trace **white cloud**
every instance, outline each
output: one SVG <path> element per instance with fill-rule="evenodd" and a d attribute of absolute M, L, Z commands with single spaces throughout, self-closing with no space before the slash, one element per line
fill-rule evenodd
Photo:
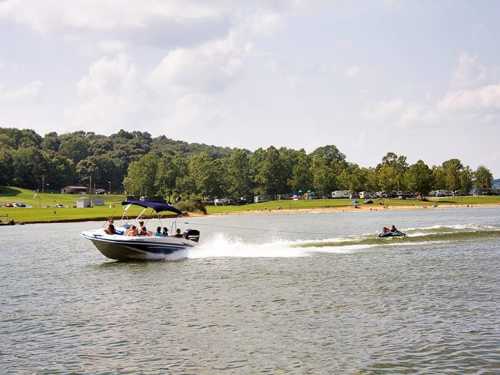
<path fill-rule="evenodd" d="M 481 63 L 478 57 L 464 53 L 459 56 L 457 65 L 452 74 L 450 88 L 437 103 L 437 107 L 440 111 L 462 115 L 467 114 L 483 116 L 486 121 L 493 115 L 500 114 L 500 83 L 499 69 L 494 66 L 487 66 Z"/>
<path fill-rule="evenodd" d="M 132 123 L 140 113 L 147 109 L 144 89 L 140 83 L 136 68 L 124 53 L 113 57 L 103 57 L 91 65 L 87 74 L 77 83 L 78 105 L 67 110 L 65 114 L 66 118 L 73 128 L 79 128 L 97 130 L 101 129 L 114 130 Z"/>
<path fill-rule="evenodd" d="M 108 54 L 113 54 L 120 53 L 124 52 L 127 46 L 125 45 L 127 44 L 122 41 L 118 40 L 102 40 L 98 42 L 98 47 L 101 52 Z"/>
<path fill-rule="evenodd" d="M 384 100 L 372 105 L 363 112 L 364 117 L 370 119 L 386 119 L 394 116 L 400 114 L 404 110 L 405 102 L 401 99 L 397 98 L 397 99 Z"/>
<path fill-rule="evenodd" d="M 138 122 L 147 123 L 150 130 L 166 127 L 170 130 L 178 129 L 181 125 L 187 128 L 195 126 L 213 127 L 228 115 L 218 103 L 217 96 L 225 91 L 244 74 L 250 56 L 255 55 L 253 47 L 256 39 L 266 37 L 281 27 L 283 15 L 295 4 L 284 1 L 275 3 L 259 2 L 237 8 L 225 1 L 219 1 L 206 12 L 204 6 L 195 7 L 199 2 L 188 3 L 187 7 L 169 8 L 172 16 L 179 12 L 175 21 L 178 27 L 184 16 L 217 17 L 232 13 L 233 24 L 224 35 L 195 44 L 188 43 L 168 50 L 161 60 L 150 68 L 139 69 L 129 58 L 135 51 L 128 38 L 126 45 L 122 40 L 110 38 L 99 41 L 95 50 L 107 55 L 93 62 L 85 75 L 77 84 L 78 101 L 64 114 L 73 129 L 83 128 L 110 132 L 120 128 L 135 128 Z M 135 25 L 141 22 L 132 22 L 133 14 L 123 16 L 123 25 Z M 134 17 L 145 20 L 148 13 L 142 10 Z M 155 4 L 161 8 L 164 3 L 150 0 L 148 4 Z M 158 10 L 154 12 L 156 18 L 164 13 Z M 182 3 L 174 1 L 169 6 Z M 105 10 L 100 19 L 107 16 Z M 90 28 L 94 24 L 85 24 Z M 86 7 L 82 12 L 88 12 Z"/>
<path fill-rule="evenodd" d="M 384 121 L 401 126 L 409 126 L 421 124 L 444 124 L 451 120 L 457 122 L 462 115 L 465 120 L 473 116 L 475 121 L 479 120 L 485 123 L 496 121 L 500 115 L 500 84 L 497 77 L 498 68 L 482 64 L 477 57 L 464 53 L 459 56 L 457 64 L 451 75 L 450 87 L 443 95 L 436 99 L 432 99 L 432 95 L 428 93 L 424 101 L 405 101 L 399 98 L 381 101 L 370 106 L 363 112 L 364 117 L 370 120 Z"/>
<path fill-rule="evenodd" d="M 355 65 L 350 67 L 346 70 L 345 74 L 348 78 L 352 78 L 356 77 L 359 73 L 360 71 L 360 67 Z"/>
<path fill-rule="evenodd" d="M 493 111 L 495 112 L 500 111 L 500 84 L 494 84 L 472 89 L 448 92 L 439 103 L 439 107 L 444 110 L 462 112 L 466 111 L 479 112 L 489 112 Z"/>
<path fill-rule="evenodd" d="M 136 68 L 131 64 L 126 55 L 121 54 L 111 58 L 106 56 L 95 62 L 90 66 L 88 74 L 79 81 L 77 86 L 79 98 L 88 99 L 108 95 L 114 95 L 132 90 L 136 77 Z"/>
<path fill-rule="evenodd" d="M 216 92 L 224 89 L 238 74 L 241 71 L 244 57 L 250 48 L 250 44 L 240 45 L 231 35 L 226 39 L 208 43 L 196 48 L 182 48 L 176 49 L 168 53 L 154 69 L 151 74 L 149 80 L 149 84 L 159 92 L 170 89 L 181 89 L 190 92 Z"/>
<path fill-rule="evenodd" d="M 396 98 L 394 99 L 382 101 L 370 106 L 363 113 L 363 117 L 369 120 L 388 125 L 394 125 L 400 127 L 408 127 L 426 125 L 431 124 L 438 119 L 438 114 L 435 110 L 432 105 L 406 101 L 400 98 Z"/>
<path fill-rule="evenodd" d="M 216 4 L 186 0 L 180 1 L 146 0 L 132 2 L 127 0 L 75 0 L 68 2 L 55 0 L 33 1 L 29 2 L 22 0 L 7 0 L 0 2 L 0 18 L 11 19 L 19 23 L 29 26 L 35 30 L 43 32 L 68 29 L 77 29 L 103 31 L 133 29 L 141 29 L 147 27 L 148 23 L 156 19 L 173 20 L 182 20 L 186 21 L 210 17 L 217 17 L 226 9 Z"/>
<path fill-rule="evenodd" d="M 18 103 L 22 102 L 31 101 L 38 98 L 42 89 L 43 85 L 41 81 L 33 81 L 23 86 L 15 88 L 8 88 L 4 86 L 0 85 L 0 102 L 11 103 Z"/>
<path fill-rule="evenodd" d="M 479 62 L 478 56 L 472 56 L 466 53 L 462 53 L 459 57 L 457 65 L 452 74 L 451 87 L 455 89 L 460 89 L 474 87 L 485 83 L 489 79 L 491 79 L 492 71 Z"/>

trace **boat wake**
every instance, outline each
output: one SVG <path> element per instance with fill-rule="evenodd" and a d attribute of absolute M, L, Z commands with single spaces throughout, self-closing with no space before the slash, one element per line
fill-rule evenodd
<path fill-rule="evenodd" d="M 402 229 L 408 235 L 404 237 L 396 237 L 378 238 L 374 233 L 361 235 L 314 241 L 309 241 L 294 245 L 295 246 L 305 248 L 338 247 L 345 247 L 360 246 L 364 247 L 385 246 L 403 246 L 433 243 L 451 242 L 500 237 L 500 227 L 475 225 L 475 224 L 468 225 L 457 225 L 445 226 L 439 225 L 428 227 Z"/>
<path fill-rule="evenodd" d="M 493 238 L 500 238 L 500 227 L 469 224 L 471 225 L 453 225 L 449 226 L 439 225 L 427 227 L 401 229 L 408 235 L 404 237 L 378 238 L 376 233 L 368 233 L 359 235 L 340 237 L 336 237 L 318 240 L 300 240 L 296 241 L 278 240 L 261 244 L 249 243 L 239 239 L 232 239 L 223 234 L 219 234 L 206 242 L 201 244 L 195 248 L 187 250 L 182 256 L 189 259 L 225 257 L 250 258 L 285 258 L 310 256 L 316 253 L 341 254 L 350 254 L 376 247 L 419 246 L 419 245 Z"/>

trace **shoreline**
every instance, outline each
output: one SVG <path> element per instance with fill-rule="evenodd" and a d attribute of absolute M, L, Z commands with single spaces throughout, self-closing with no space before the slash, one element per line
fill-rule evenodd
<path fill-rule="evenodd" d="M 284 215 L 303 214 L 343 213 L 350 212 L 380 212 L 396 210 L 399 211 L 425 210 L 464 208 L 500 208 L 500 203 L 486 203 L 482 204 L 444 204 L 434 205 L 430 204 L 426 205 L 388 205 L 384 206 L 378 205 L 361 205 L 356 207 L 350 206 L 327 207 L 309 208 L 279 209 L 244 210 L 238 211 L 203 214 L 203 213 L 188 213 L 183 217 L 193 217 L 197 218 L 201 217 L 220 216 L 243 215 L 271 215 L 280 214 Z M 99 217 L 57 219 L 49 221 L 38 220 L 23 222 L 17 222 L 14 224 L 1 223 L 0 226 L 40 224 L 71 223 L 74 222 L 95 222 L 104 221 L 111 217 L 116 220 L 121 219 L 121 216 L 110 216 Z M 152 219 L 156 217 L 150 215 L 143 217 L 146 219 Z"/>
<path fill-rule="evenodd" d="M 349 206 L 328 207 L 308 208 L 282 209 L 271 209 L 253 210 L 219 213 L 214 213 L 205 215 L 189 213 L 188 216 L 195 217 L 212 216 L 243 215 L 252 214 L 256 215 L 265 214 L 285 214 L 308 213 L 329 213 L 360 212 L 379 212 L 395 210 L 409 211 L 426 209 L 427 210 L 433 210 L 441 208 L 449 209 L 458 208 L 500 208 L 500 203 L 486 203 L 482 204 L 451 204 L 429 205 L 389 205 L 385 206 L 373 205 L 362 205 L 357 207 Z"/>

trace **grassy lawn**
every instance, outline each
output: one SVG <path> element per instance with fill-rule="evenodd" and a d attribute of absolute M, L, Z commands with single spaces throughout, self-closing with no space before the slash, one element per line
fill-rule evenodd
<path fill-rule="evenodd" d="M 272 201 L 260 203 L 250 204 L 239 206 L 208 206 L 208 213 L 226 213 L 248 211 L 268 210 L 291 209 L 311 209 L 318 208 L 341 207 L 348 207 L 352 206 L 352 201 L 349 199 L 319 199 L 315 200 L 286 200 Z M 384 200 L 374 200 L 373 207 L 382 205 L 397 206 L 413 206 L 432 205 L 434 202 L 424 202 L 417 200 L 382 199 Z M 362 204 L 363 200 L 357 200 Z"/>
<path fill-rule="evenodd" d="M 71 194 L 49 193 L 36 193 L 31 190 L 13 187 L 0 187 L 0 204 L 7 203 L 21 202 L 30 205 L 34 208 L 40 208 L 53 207 L 57 204 L 61 204 L 69 208 L 73 207 L 78 199 L 87 195 Z M 97 197 L 104 200 L 105 204 L 107 205 L 115 203 L 120 203 L 124 197 L 123 195 L 98 195 Z"/>
<path fill-rule="evenodd" d="M 17 222 L 47 222 L 68 221 L 105 219 L 109 217 L 121 217 L 123 210 L 121 203 L 125 196 L 120 195 L 100 195 L 96 197 L 104 200 L 104 205 L 91 208 L 73 208 L 77 199 L 83 197 L 83 195 L 74 194 L 42 193 L 36 195 L 30 190 L 12 187 L 0 187 L 0 205 L 7 203 L 21 202 L 33 207 L 31 208 L 14 208 L 0 207 L 0 221 L 5 221 L 9 219 L 13 219 Z M 133 217 L 137 216 L 143 208 L 133 206 L 128 211 L 128 216 Z M 62 204 L 65 208 L 55 208 L 55 204 Z"/>
<path fill-rule="evenodd" d="M 469 204 L 473 205 L 482 204 L 500 204 L 500 196 L 495 195 L 493 196 L 466 196 L 448 197 L 430 198 L 431 201 L 441 204 Z"/>
<path fill-rule="evenodd" d="M 286 209 L 307 209 L 316 208 L 339 207 L 345 207 L 353 205 L 350 199 L 318 199 L 316 200 L 283 200 L 271 201 L 260 203 L 256 203 L 237 206 L 207 206 L 208 214 L 219 213 L 243 212 L 246 211 L 273 210 Z"/>

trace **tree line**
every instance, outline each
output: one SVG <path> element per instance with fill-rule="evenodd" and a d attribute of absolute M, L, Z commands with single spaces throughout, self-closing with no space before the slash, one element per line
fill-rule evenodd
<path fill-rule="evenodd" d="M 446 160 L 440 165 L 429 166 L 421 160 L 409 165 L 406 156 L 388 152 L 376 167 L 363 167 L 348 161 L 335 145 L 322 146 L 310 153 L 303 150 L 271 147 L 258 149 L 252 152 L 244 149 L 219 147 L 173 140 L 163 136 L 153 138 L 148 132 L 129 132 L 122 130 L 109 136 L 81 131 L 64 134 L 51 133 L 41 136 L 29 129 L 0 128 L 0 185 L 10 185 L 33 189 L 59 191 L 64 185 L 75 184 L 92 185 L 116 192 L 125 192 L 130 195 L 161 196 L 171 200 L 193 198 L 210 199 L 215 198 L 248 199 L 257 193 L 273 197 L 282 194 L 313 192 L 317 195 L 326 197 L 336 190 L 365 191 L 404 191 L 426 195 L 432 190 L 446 190 L 468 194 L 473 187 L 482 190 L 491 189 L 493 177 L 488 168 L 481 166 L 474 170 L 457 159 Z"/>

